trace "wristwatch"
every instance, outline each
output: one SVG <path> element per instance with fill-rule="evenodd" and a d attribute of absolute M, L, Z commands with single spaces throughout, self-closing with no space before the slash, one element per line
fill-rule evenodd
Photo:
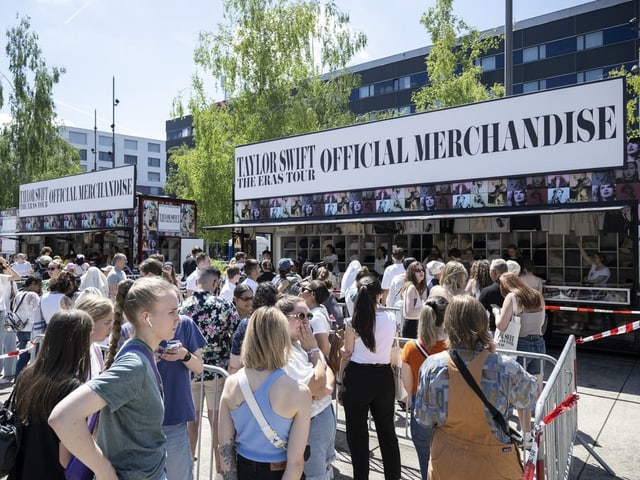
<path fill-rule="evenodd" d="M 187 362 L 192 358 L 192 354 L 188 351 L 187 351 L 186 355 L 183 357 L 181 361 L 186 363 Z"/>

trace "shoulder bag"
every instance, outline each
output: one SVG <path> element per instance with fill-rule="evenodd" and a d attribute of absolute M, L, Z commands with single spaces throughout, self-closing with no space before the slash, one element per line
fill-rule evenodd
<path fill-rule="evenodd" d="M 65 477 L 66 480 L 94 480 L 94 473 L 76 457 L 72 455 L 71 459 L 64 471 Z M 88 424 L 89 431 L 93 434 L 96 428 L 99 412 L 95 412 L 90 418 Z"/>
<path fill-rule="evenodd" d="M 26 296 L 26 293 L 23 293 L 17 306 L 7 312 L 7 316 L 5 320 L 4 325 L 5 329 L 9 332 L 18 332 L 23 330 L 29 321 L 23 321 L 17 313 L 24 300 Z"/>
<path fill-rule="evenodd" d="M 512 297 L 512 316 L 506 330 L 502 331 L 496 328 L 494 340 L 499 349 L 516 351 L 518 342 L 519 334 L 521 326 L 520 317 L 516 314 L 517 308 L 516 298 L 514 294 Z"/>
<path fill-rule="evenodd" d="M 496 409 L 494 405 L 489 402 L 479 386 L 469 371 L 464 362 L 460 357 L 457 351 L 453 350 L 450 350 L 450 356 L 460 373 L 468 384 L 482 401 L 491 414 L 493 419 L 500 428 L 512 441 L 514 443 L 518 445 L 522 444 L 522 435 L 517 431 L 508 425 L 503 415 Z"/>
<path fill-rule="evenodd" d="M 22 424 L 18 418 L 14 415 L 15 397 L 15 393 L 16 389 L 14 388 L 8 399 L 0 407 L 0 477 L 3 477 L 12 471 L 15 465 L 21 441 L 22 431 Z"/>

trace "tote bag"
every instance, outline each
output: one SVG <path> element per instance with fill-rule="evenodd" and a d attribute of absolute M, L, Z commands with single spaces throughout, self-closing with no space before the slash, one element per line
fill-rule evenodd
<path fill-rule="evenodd" d="M 496 329 L 494 339 L 498 349 L 509 350 L 517 350 L 518 339 L 521 326 L 520 317 L 516 315 L 517 307 L 515 295 L 512 296 L 512 317 L 505 332 Z"/>

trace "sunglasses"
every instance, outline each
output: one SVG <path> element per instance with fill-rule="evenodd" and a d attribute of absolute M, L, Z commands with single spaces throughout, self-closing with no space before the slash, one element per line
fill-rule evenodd
<path fill-rule="evenodd" d="M 415 269 L 415 272 L 418 273 L 423 273 L 426 271 L 423 269 L 417 268 L 419 269 Z"/>
<path fill-rule="evenodd" d="M 248 301 L 253 301 L 254 299 L 254 297 L 252 296 L 248 297 L 240 297 L 240 300 L 247 302 Z"/>
<path fill-rule="evenodd" d="M 301 290 L 301 292 L 307 292 L 305 291 L 312 292 L 313 294 L 314 290 L 307 287 L 302 287 Z"/>
<path fill-rule="evenodd" d="M 287 316 L 292 317 L 296 317 L 299 321 L 309 320 L 313 319 L 313 314 L 311 313 L 306 313 L 301 312 L 297 313 L 292 313 L 287 315 Z"/>
<path fill-rule="evenodd" d="M 47 270 L 50 271 L 58 270 L 58 268 L 56 267 L 48 267 Z"/>

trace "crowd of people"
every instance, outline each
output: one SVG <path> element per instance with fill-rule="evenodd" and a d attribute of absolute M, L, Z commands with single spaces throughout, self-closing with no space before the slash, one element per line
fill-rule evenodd
<path fill-rule="evenodd" d="M 28 322 L 10 341 L 0 339 L 7 349 L 24 348 L 38 335 L 44 333 L 39 350 L 25 350 L 15 366 L 4 360 L 5 382 L 15 381 L 16 412 L 26 429 L 12 479 L 65 478 L 65 469 L 74 457 L 94 472 L 97 479 L 191 480 L 202 411 L 206 405 L 216 471 L 220 478 L 254 479 L 273 478 L 321 480 L 333 478 L 336 426 L 333 397 L 344 407 L 347 441 L 356 480 L 369 478 L 369 413 L 373 419 L 386 480 L 401 478 L 401 458 L 395 430 L 395 381 L 391 361 L 393 344 L 399 336 L 408 339 L 402 352 L 402 380 L 409 395 L 405 407 L 410 410 L 411 434 L 419 459 L 422 478 L 466 478 L 470 471 L 485 477 L 520 478 L 517 450 L 467 383 L 459 375 L 454 356 L 466 364 L 478 384 L 504 416 L 517 407 L 525 442 L 531 443 L 531 411 L 542 385 L 540 362 L 497 355 L 492 330 L 505 330 L 514 314 L 523 321 L 517 350 L 543 353 L 544 298 L 536 288 L 531 263 L 512 273 L 505 260 L 481 261 L 453 250 L 446 263 L 436 248 L 424 261 L 405 257 L 403 249 L 379 253 L 389 264 L 371 271 L 352 261 L 339 283 L 334 271 L 335 251 L 327 249 L 323 262 L 299 264 L 285 257 L 273 262 L 268 251 L 260 262 L 239 251 L 223 273 L 213 265 L 208 255 L 196 247 L 183 266 L 186 293 L 181 293 L 173 265 L 157 255 L 139 264 L 140 278 L 127 276 L 127 256 L 117 253 L 108 272 L 92 266 L 76 269 L 44 252 L 47 278 L 22 266 L 17 269 L 0 259 L 2 291 L 6 306 L 21 304 L 16 310 Z M 344 341 L 337 367 L 328 366 L 337 328 L 344 328 Z M 204 364 L 226 370 L 228 376 L 204 372 Z M 12 284 L 27 277 L 13 299 Z M 458 461 L 457 449 L 465 449 L 464 461 Z M 90 429 L 94 415 L 99 419 L 94 432 Z M 47 393 L 34 401 L 36 389 Z"/>

